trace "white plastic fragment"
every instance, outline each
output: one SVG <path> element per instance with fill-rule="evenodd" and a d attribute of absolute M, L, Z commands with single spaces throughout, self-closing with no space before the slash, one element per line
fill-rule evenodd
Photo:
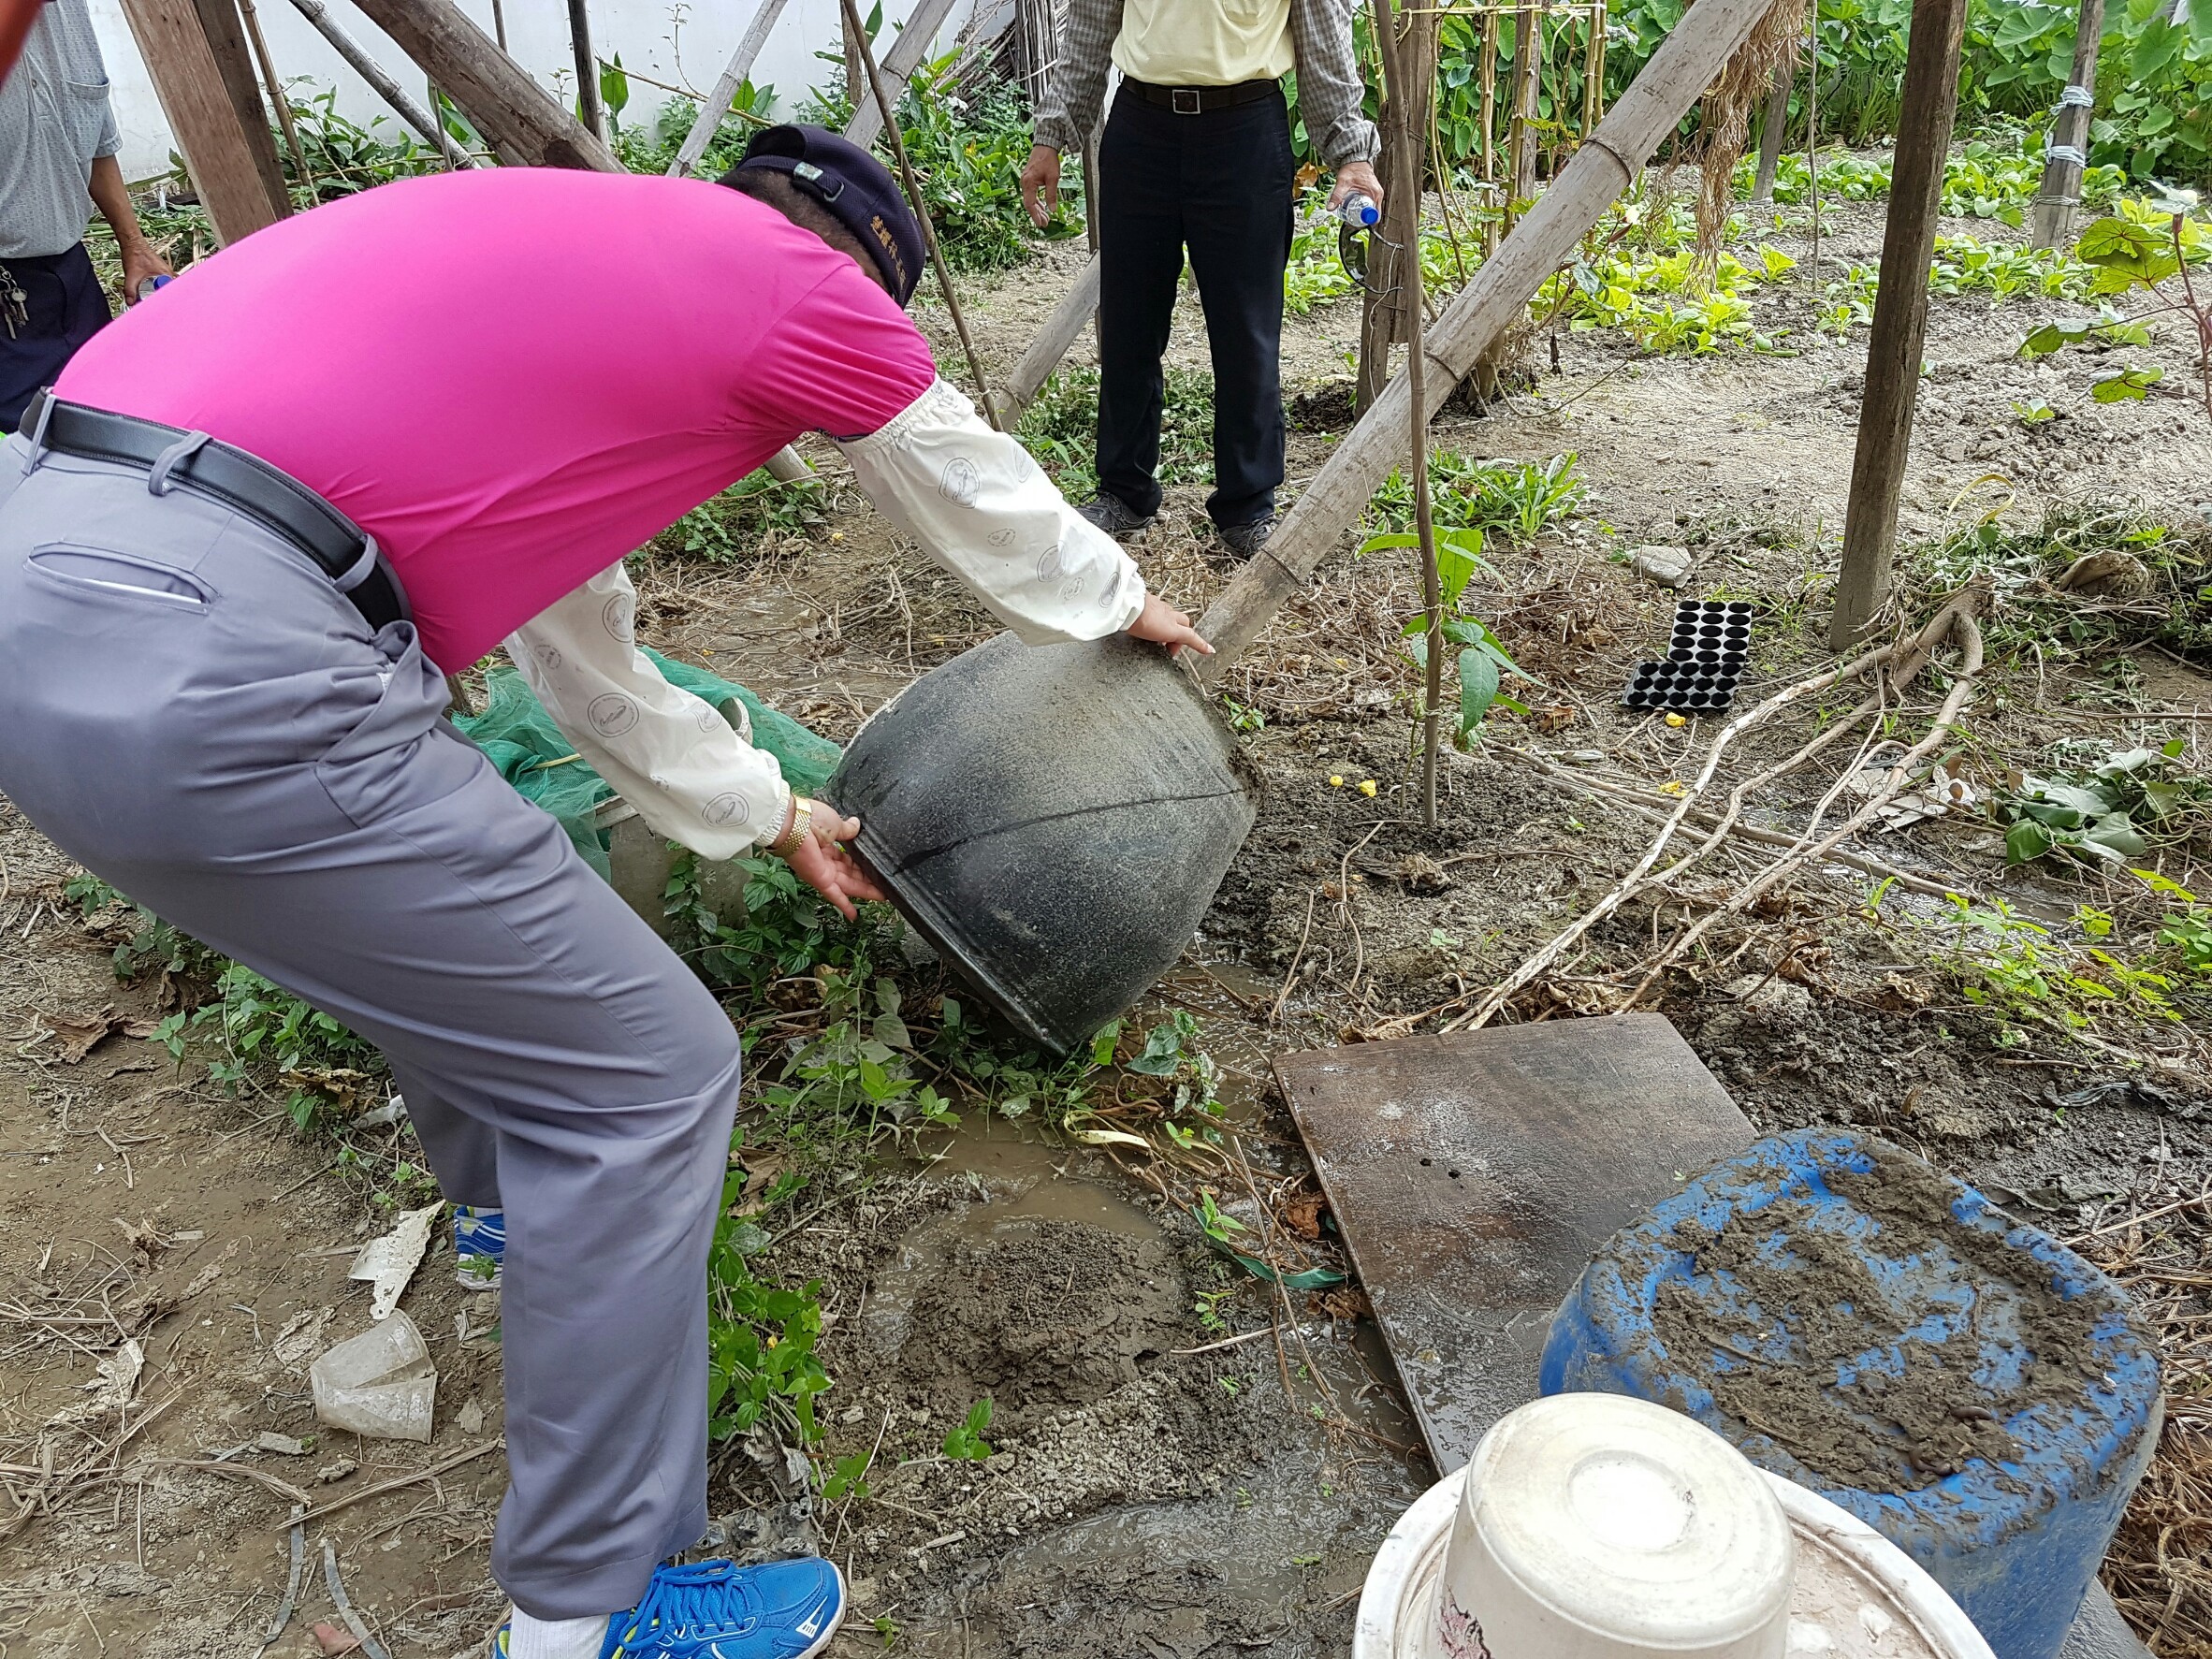
<path fill-rule="evenodd" d="M 373 1286 L 371 1317 L 380 1322 L 393 1312 L 427 1250 L 433 1221 L 444 1206 L 436 1203 L 404 1214 L 392 1231 L 365 1244 L 356 1257 L 348 1274 L 350 1279 L 370 1281 Z"/>

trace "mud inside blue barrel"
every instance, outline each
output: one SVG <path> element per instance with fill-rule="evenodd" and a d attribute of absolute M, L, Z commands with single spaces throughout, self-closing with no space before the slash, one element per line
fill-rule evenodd
<path fill-rule="evenodd" d="M 1811 1162 L 1700 1203 L 1689 1192 L 1668 1208 L 1670 1252 L 1653 1265 L 1648 1288 L 1654 1335 L 1673 1361 L 1686 1408 L 1715 1407 L 1811 1473 L 1816 1485 L 1907 1493 L 1937 1485 L 1975 1461 L 2017 1472 L 2080 1444 L 2070 1431 L 2117 1360 L 2139 1347 L 2123 1301 L 2107 1282 L 2047 1240 L 2011 1226 L 1975 1195 L 1897 1149 L 1861 1143 L 1835 1161 Z"/>

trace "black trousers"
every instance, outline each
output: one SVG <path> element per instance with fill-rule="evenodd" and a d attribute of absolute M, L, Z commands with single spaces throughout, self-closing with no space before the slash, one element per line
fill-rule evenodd
<path fill-rule="evenodd" d="M 15 322 L 12 333 L 5 322 L 0 322 L 0 432 L 13 432 L 30 398 L 41 387 L 51 384 L 76 351 L 111 319 L 110 308 L 86 248 L 81 242 L 60 255 L 0 259 L 0 290 L 11 284 L 22 292 L 27 318 Z"/>
<path fill-rule="evenodd" d="M 1100 300 L 1098 322 L 1101 371 L 1098 442 L 1099 488 L 1142 515 L 1157 512 L 1162 496 L 1157 478 L 1164 387 L 1161 367 L 1186 248 L 1204 312 L 1215 379 L 1214 488 L 1206 506 L 1216 526 L 1232 528 L 1271 515 L 1285 469 L 1285 429 L 1280 392 L 1280 347 L 1284 280 L 1293 232 L 1294 166 L 1286 107 L 1280 93 L 1225 109 L 1186 116 L 1143 101 L 1124 89 L 1115 101 L 1100 140 Z"/>

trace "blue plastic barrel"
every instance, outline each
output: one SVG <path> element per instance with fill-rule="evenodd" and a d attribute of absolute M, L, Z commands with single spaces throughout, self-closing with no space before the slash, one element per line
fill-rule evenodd
<path fill-rule="evenodd" d="M 1769 1138 L 1699 1176 L 1599 1252 L 1554 1317 L 1541 1361 L 1541 1392 L 1615 1391 L 1667 1404 L 1706 1423 L 1760 1465 L 1814 1490 L 1880 1530 L 1941 1582 L 2003 1659 L 2053 1659 L 2156 1445 L 2162 1418 L 2157 1350 L 2116 1283 L 2045 1233 L 2000 1217 L 1983 1197 L 1893 1146 L 1852 1134 L 1803 1131 Z M 2037 1346 L 2072 1349 L 2075 1364 L 2036 1368 Z M 1923 1422 L 1912 1439 L 1882 1407 Z M 1940 1427 L 1925 1422 L 1930 1398 L 1943 1401 Z M 1898 1478 L 1865 1479 L 1869 1467 L 1889 1469 Z"/>

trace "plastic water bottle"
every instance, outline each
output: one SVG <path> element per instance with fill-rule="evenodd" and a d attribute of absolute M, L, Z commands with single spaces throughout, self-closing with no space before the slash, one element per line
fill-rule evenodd
<path fill-rule="evenodd" d="M 1344 225 L 1356 231 L 1373 227 L 1379 221 L 1380 211 L 1373 198 L 1363 192 L 1355 190 L 1338 205 L 1336 211 Z"/>
<path fill-rule="evenodd" d="M 150 277 L 139 284 L 137 293 L 138 299 L 142 301 L 154 292 L 175 280 L 171 275 L 158 273 Z"/>

